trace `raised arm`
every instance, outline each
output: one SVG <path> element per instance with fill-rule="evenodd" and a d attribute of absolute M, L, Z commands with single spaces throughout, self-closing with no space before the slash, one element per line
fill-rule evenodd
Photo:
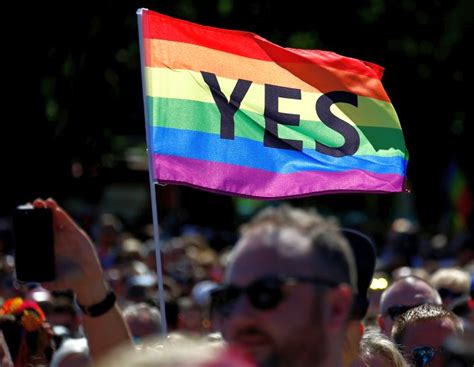
<path fill-rule="evenodd" d="M 64 290 L 69 289 L 75 292 L 77 301 L 80 305 L 88 307 L 102 302 L 106 297 L 109 289 L 104 277 L 103 271 L 93 244 L 90 238 L 53 199 L 42 200 L 38 199 L 32 204 L 36 207 L 47 207 L 52 210 L 55 241 L 55 248 L 57 279 L 53 282 L 42 285 L 51 290 Z M 106 353 L 118 345 L 131 342 L 131 337 L 126 323 L 117 305 L 116 304 L 100 316 L 92 317 L 84 315 L 83 320 L 84 331 L 87 338 L 92 359 L 96 361 Z"/>

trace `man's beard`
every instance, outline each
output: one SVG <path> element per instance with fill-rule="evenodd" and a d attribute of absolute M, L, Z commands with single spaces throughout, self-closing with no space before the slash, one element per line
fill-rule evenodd
<path fill-rule="evenodd" d="M 322 317 L 323 313 L 323 307 L 322 302 L 318 299 L 315 305 L 312 320 L 307 321 L 312 331 L 295 336 L 291 343 L 285 346 L 281 346 L 273 353 L 267 357 L 264 361 L 260 361 L 259 367 L 317 367 L 325 360 L 329 352 L 327 347 L 328 343 Z M 297 338 L 306 338 L 306 341 L 299 339 Z M 311 341 L 307 340 L 308 337 Z"/>

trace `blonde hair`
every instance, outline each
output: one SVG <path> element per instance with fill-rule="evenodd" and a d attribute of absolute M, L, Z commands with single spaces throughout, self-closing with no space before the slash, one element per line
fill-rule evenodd
<path fill-rule="evenodd" d="M 202 366 L 227 367 L 253 367 L 254 365 L 245 354 L 240 351 L 228 349 L 221 339 L 215 340 L 210 338 L 192 337 L 181 334 L 175 333 L 170 337 L 165 339 L 161 338 L 157 339 L 149 339 L 148 342 L 138 347 L 132 348 L 129 346 L 116 349 L 97 364 L 97 367 L 113 367 L 120 365 L 131 367 L 198 367 Z"/>
<path fill-rule="evenodd" d="M 470 278 L 469 273 L 463 270 L 456 268 L 444 268 L 436 271 L 431 277 L 430 281 L 434 288 L 438 289 L 445 288 L 458 293 L 469 294 L 470 288 Z"/>
<path fill-rule="evenodd" d="M 393 367 L 408 367 L 407 363 L 393 342 L 387 337 L 375 329 L 371 328 L 367 329 L 362 337 L 360 345 L 360 358 L 369 366 L 369 357 L 377 355 L 388 361 L 390 361 Z"/>
<path fill-rule="evenodd" d="M 287 204 L 282 204 L 275 207 L 267 207 L 258 212 L 251 220 L 240 227 L 241 234 L 244 234 L 255 227 L 258 227 L 269 223 L 279 227 L 292 226 L 297 228 L 304 233 L 312 233 L 315 231 L 323 231 L 330 227 L 331 229 L 338 228 L 339 224 L 335 217 L 329 217 L 325 218 L 314 208 L 305 209 L 301 208 L 293 207 Z"/>
<path fill-rule="evenodd" d="M 63 361 L 68 357 L 72 355 L 79 355 L 86 359 L 90 361 L 90 357 L 88 344 L 86 338 L 80 338 L 76 339 L 72 338 L 71 339 L 67 339 L 63 342 L 58 350 L 54 354 L 50 366 L 52 367 L 56 367 L 60 366 Z"/>

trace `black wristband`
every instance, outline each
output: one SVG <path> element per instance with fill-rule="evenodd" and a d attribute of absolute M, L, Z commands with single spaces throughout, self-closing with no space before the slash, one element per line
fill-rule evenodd
<path fill-rule="evenodd" d="M 90 317 L 97 317 L 102 315 L 109 311 L 114 305 L 116 301 L 115 293 L 111 290 L 109 290 L 105 298 L 100 302 L 90 306 L 86 306 L 82 305 L 78 302 L 77 303 L 82 312 L 86 315 Z"/>

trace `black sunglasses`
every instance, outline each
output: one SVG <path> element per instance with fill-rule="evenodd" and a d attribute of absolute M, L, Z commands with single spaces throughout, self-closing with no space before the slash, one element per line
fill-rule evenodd
<path fill-rule="evenodd" d="M 216 313 L 223 316 L 229 316 L 232 312 L 234 305 L 243 293 L 247 296 L 250 303 L 253 307 L 259 310 L 269 310 L 275 308 L 283 299 L 283 286 L 293 285 L 301 283 L 308 283 L 333 287 L 337 286 L 340 283 L 326 279 L 311 278 L 294 276 L 282 277 L 284 276 L 277 277 L 274 276 L 270 277 L 265 277 L 254 281 L 245 287 L 240 287 L 233 285 L 224 285 L 217 288 L 211 292 L 211 313 Z"/>
<path fill-rule="evenodd" d="M 435 352 L 434 348 L 429 346 L 421 346 L 419 347 L 415 347 L 412 351 L 412 356 L 413 360 L 415 363 L 415 367 L 423 367 L 425 366 L 434 358 Z"/>
<path fill-rule="evenodd" d="M 421 305 L 396 305 L 389 307 L 386 312 L 385 315 L 389 315 L 392 320 L 394 321 L 401 315 L 409 310 L 419 306 Z"/>

